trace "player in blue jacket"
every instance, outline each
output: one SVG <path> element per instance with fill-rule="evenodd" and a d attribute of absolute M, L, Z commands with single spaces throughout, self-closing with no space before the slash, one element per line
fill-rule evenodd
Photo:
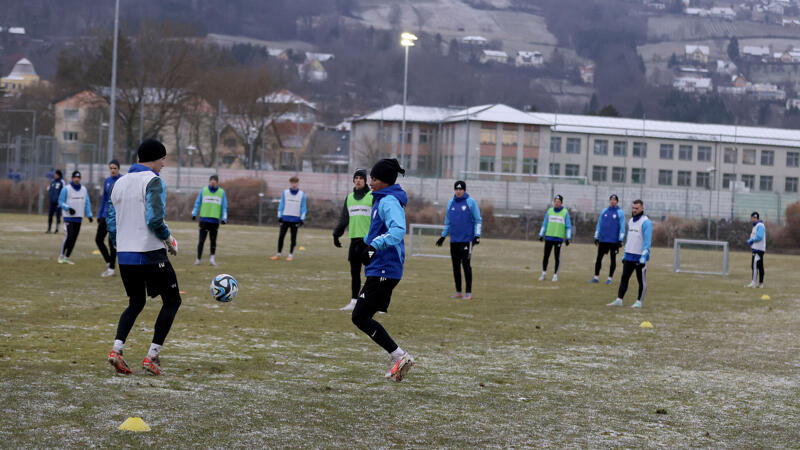
<path fill-rule="evenodd" d="M 628 223 L 628 231 L 623 260 L 623 272 L 620 282 L 617 298 L 606 306 L 623 306 L 623 299 L 628 287 L 629 279 L 635 270 L 639 285 L 637 301 L 631 307 L 636 308 L 641 308 L 647 287 L 646 278 L 646 265 L 649 260 L 653 229 L 652 223 L 644 213 L 644 208 L 642 200 L 638 199 L 633 201 L 632 210 L 632 216 Z"/>
<path fill-rule="evenodd" d="M 109 245 L 107 249 L 104 241 L 108 233 L 106 220 L 108 212 L 108 204 L 112 188 L 121 175 L 119 174 L 120 166 L 118 161 L 115 159 L 109 162 L 109 166 L 110 176 L 104 180 L 102 197 L 99 210 L 97 216 L 98 226 L 95 238 L 97 246 L 107 265 L 106 270 L 101 274 L 101 278 L 115 275 L 116 249 L 109 236 Z"/>
<path fill-rule="evenodd" d="M 364 242 L 367 246 L 361 254 L 361 259 L 365 266 L 366 280 L 352 312 L 352 322 L 375 342 L 389 353 L 392 362 L 384 377 L 400 382 L 414 363 L 414 359 L 394 342 L 382 325 L 372 318 L 379 311 L 386 312 L 390 303 L 392 292 L 402 278 L 405 255 L 404 238 L 406 231 L 406 221 L 404 208 L 409 198 L 402 188 L 395 184 L 398 173 L 405 173 L 396 159 L 383 159 L 374 165 L 370 173 L 370 185 L 373 195 L 373 202 L 370 227 Z"/>
<path fill-rule="evenodd" d="M 61 208 L 59 205 L 59 198 L 62 191 L 65 186 L 65 184 L 61 170 L 55 170 L 53 178 L 48 187 L 49 210 L 48 217 L 48 228 L 46 234 L 51 232 L 52 221 L 54 214 L 56 217 L 56 227 L 54 233 L 58 233 L 58 229 L 61 223 Z"/>
<path fill-rule="evenodd" d="M 760 214 L 755 210 L 751 215 L 752 228 L 750 237 L 747 242 L 748 247 L 750 247 L 752 251 L 751 265 L 752 271 L 752 281 L 744 287 L 752 288 L 764 288 L 764 270 L 763 259 L 766 248 L 766 233 L 764 224 L 760 219 Z M 758 275 L 758 284 L 757 282 Z"/>
<path fill-rule="evenodd" d="M 290 188 L 283 191 L 278 209 L 278 215 L 280 226 L 278 245 L 278 253 L 269 259 L 276 260 L 280 259 L 285 237 L 287 230 L 291 230 L 291 235 L 290 250 L 286 260 L 293 261 L 293 253 L 296 243 L 298 228 L 302 226 L 306 217 L 307 210 L 306 203 L 306 197 L 303 191 L 299 189 L 299 178 L 293 175 L 290 179 Z"/>
<path fill-rule="evenodd" d="M 542 273 L 538 279 L 541 281 L 545 279 L 550 254 L 554 249 L 555 269 L 552 281 L 557 283 L 560 265 L 561 245 L 563 243 L 568 246 L 572 238 L 572 230 L 570 218 L 568 211 L 563 205 L 563 196 L 559 195 L 555 195 L 553 202 L 553 206 L 547 210 L 539 235 L 539 240 L 545 242 L 545 245 L 542 266 Z"/>
<path fill-rule="evenodd" d="M 466 183 L 460 180 L 455 182 L 454 187 L 455 193 L 453 198 L 447 203 L 444 227 L 441 237 L 436 241 L 436 246 L 442 246 L 446 236 L 450 234 L 450 251 L 456 290 L 455 294 L 450 298 L 462 298 L 461 269 L 463 265 L 465 284 L 465 292 L 462 297 L 468 300 L 472 298 L 472 272 L 470 263 L 473 246 L 480 243 L 482 220 L 477 202 L 466 193 Z"/>
<path fill-rule="evenodd" d="M 61 190 L 59 198 L 59 205 L 63 209 L 64 221 L 66 230 L 65 237 L 62 243 L 60 254 L 57 261 L 61 264 L 75 264 L 69 258 L 73 250 L 79 234 L 83 216 L 87 217 L 91 223 L 92 220 L 91 204 L 87 188 L 80 184 L 81 178 L 81 173 L 77 170 L 72 173 L 71 179 L 71 183 Z"/>
<path fill-rule="evenodd" d="M 598 220 L 594 237 L 594 243 L 598 248 L 595 266 L 595 270 L 593 278 L 588 282 L 593 283 L 598 283 L 604 255 L 608 253 L 610 256 L 610 266 L 609 275 L 605 283 L 607 285 L 611 284 L 613 275 L 616 268 L 616 256 L 624 240 L 625 232 L 625 218 L 624 211 L 618 207 L 618 195 L 612 194 L 609 199 L 609 206 L 603 210 Z"/>
<path fill-rule="evenodd" d="M 199 265 L 201 261 L 204 244 L 207 235 L 210 239 L 210 257 L 209 264 L 213 266 L 217 265 L 215 261 L 215 256 L 217 241 L 217 236 L 220 224 L 227 224 L 227 209 L 228 205 L 225 190 L 220 187 L 218 175 L 214 174 L 209 177 L 209 184 L 200 191 L 195 202 L 192 213 L 192 221 L 196 220 L 199 214 L 200 219 L 199 226 L 199 237 L 197 249 L 197 256 L 194 264 Z"/>

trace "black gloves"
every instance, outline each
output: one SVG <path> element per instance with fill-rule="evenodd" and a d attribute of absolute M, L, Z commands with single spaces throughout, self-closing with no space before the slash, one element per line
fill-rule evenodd
<path fill-rule="evenodd" d="M 342 247 L 342 245 L 340 241 L 338 236 L 334 235 L 333 238 L 333 242 L 335 247 L 340 248 Z"/>
<path fill-rule="evenodd" d="M 538 240 L 541 241 L 545 240 L 544 239 L 543 236 L 538 236 Z"/>
<path fill-rule="evenodd" d="M 571 241 L 567 239 L 566 241 L 565 239 L 565 245 L 568 246 L 569 246 L 570 242 Z"/>
<path fill-rule="evenodd" d="M 93 222 L 93 218 L 92 217 L 88 217 L 89 222 L 91 223 Z"/>
<path fill-rule="evenodd" d="M 221 220 L 222 225 L 223 224 L 227 224 L 227 220 Z"/>
<path fill-rule="evenodd" d="M 191 218 L 192 221 L 195 221 L 196 220 L 196 216 L 193 215 Z"/>
<path fill-rule="evenodd" d="M 283 222 L 283 221 L 282 217 L 279 217 L 278 222 L 282 224 Z"/>
<path fill-rule="evenodd" d="M 622 241 L 618 241 L 617 243 L 617 247 L 618 249 L 622 247 Z"/>
<path fill-rule="evenodd" d="M 304 221 L 301 220 L 301 221 L 297 223 L 297 226 L 300 227 L 304 225 Z"/>
<path fill-rule="evenodd" d="M 598 239 L 594 239 L 594 243 L 596 247 L 597 246 L 599 245 L 599 241 Z"/>
<path fill-rule="evenodd" d="M 365 266 L 368 266 L 371 262 L 377 250 L 372 246 L 370 245 L 369 244 L 360 255 L 361 261 Z"/>
<path fill-rule="evenodd" d="M 441 247 L 443 244 L 445 240 L 445 237 L 440 237 L 436 242 L 436 246 L 439 247 Z"/>
<path fill-rule="evenodd" d="M 74 215 L 76 212 L 74 208 L 70 207 L 69 210 L 68 209 L 70 215 Z"/>
<path fill-rule="evenodd" d="M 480 236 L 475 236 L 472 242 L 473 246 L 481 244 L 480 243 Z"/>

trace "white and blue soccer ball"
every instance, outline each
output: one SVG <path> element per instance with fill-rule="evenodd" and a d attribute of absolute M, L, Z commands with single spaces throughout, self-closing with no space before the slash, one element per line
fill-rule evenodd
<path fill-rule="evenodd" d="M 233 276 L 226 274 L 220 274 L 213 279 L 210 287 L 211 293 L 215 300 L 222 302 L 230 302 L 236 297 L 239 287 L 237 280 Z"/>

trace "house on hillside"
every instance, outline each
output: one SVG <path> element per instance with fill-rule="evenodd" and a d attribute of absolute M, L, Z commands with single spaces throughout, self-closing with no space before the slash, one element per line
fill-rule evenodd
<path fill-rule="evenodd" d="M 277 48 L 267 48 L 267 52 L 270 57 L 272 57 L 283 60 L 288 60 L 289 58 L 288 50 L 287 49 Z"/>
<path fill-rule="evenodd" d="M 335 59 L 335 54 L 321 53 L 305 52 L 306 61 L 315 61 L 324 62 Z"/>
<path fill-rule="evenodd" d="M 704 45 L 685 45 L 685 60 L 703 64 L 708 63 L 710 52 L 709 47 Z"/>
<path fill-rule="evenodd" d="M 270 112 L 274 113 L 277 121 L 284 122 L 306 122 L 313 123 L 317 121 L 318 110 L 315 104 L 298 95 L 286 89 L 282 89 L 260 98 L 258 102 L 267 106 Z"/>
<path fill-rule="evenodd" d="M 541 66 L 544 62 L 542 53 L 538 51 L 518 51 L 515 60 L 515 64 L 517 67 L 536 66 Z"/>
<path fill-rule="evenodd" d="M 700 17 L 705 17 L 709 16 L 710 12 L 708 9 L 700 8 L 690 8 L 688 7 L 684 9 L 684 14 L 686 15 Z"/>
<path fill-rule="evenodd" d="M 325 81 L 328 77 L 328 74 L 325 68 L 322 64 L 320 60 L 312 59 L 298 65 L 298 73 L 300 78 L 313 83 Z"/>
<path fill-rule="evenodd" d="M 703 94 L 708 93 L 713 89 L 711 78 L 681 77 L 677 77 L 673 83 L 673 87 L 682 92 Z"/>
<path fill-rule="evenodd" d="M 740 51 L 741 56 L 746 58 L 757 59 L 761 59 L 765 58 L 769 56 L 771 52 L 768 46 L 743 46 Z"/>
<path fill-rule="evenodd" d="M 738 68 L 732 61 L 720 60 L 716 60 L 716 72 L 722 74 L 732 75 L 738 73 Z"/>
<path fill-rule="evenodd" d="M 41 82 L 40 78 L 36 72 L 32 63 L 26 58 L 22 58 L 13 67 L 9 75 L 0 79 L 0 84 L 7 95 L 19 95 L 25 88 Z"/>
<path fill-rule="evenodd" d="M 736 12 L 732 8 L 728 7 L 712 7 L 709 11 L 709 16 L 714 19 L 718 19 L 730 21 L 734 21 L 736 17 Z"/>
<path fill-rule="evenodd" d="M 492 50 L 484 49 L 481 53 L 480 58 L 480 62 L 485 64 L 490 62 L 506 64 L 508 61 L 508 55 L 505 51 L 497 50 Z"/>
<path fill-rule="evenodd" d="M 461 39 L 461 44 L 467 45 L 483 47 L 487 46 L 489 42 L 488 39 L 481 36 L 466 36 Z"/>
<path fill-rule="evenodd" d="M 594 84 L 594 80 L 595 64 L 587 64 L 589 65 L 579 66 L 579 70 L 582 81 L 586 84 Z"/>
<path fill-rule="evenodd" d="M 800 110 L 800 98 L 795 98 L 791 99 L 787 99 L 786 104 L 786 108 L 787 110 L 794 109 Z"/>

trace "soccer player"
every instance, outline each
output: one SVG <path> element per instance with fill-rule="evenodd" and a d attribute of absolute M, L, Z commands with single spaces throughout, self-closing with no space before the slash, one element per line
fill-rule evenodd
<path fill-rule="evenodd" d="M 163 304 L 155 323 L 152 343 L 142 365 L 147 374 L 159 375 L 163 373 L 160 363 L 159 354 L 181 303 L 177 278 L 166 253 L 177 255 L 178 245 L 165 222 L 166 183 L 160 178 L 159 173 L 166 164 L 166 150 L 162 143 L 153 139 L 147 139 L 138 147 L 137 154 L 139 163 L 132 165 L 127 175 L 121 178 L 112 188 L 108 210 L 107 222 L 112 242 L 118 251 L 120 274 L 130 303 L 121 315 L 112 349 L 106 358 L 119 375 L 131 374 L 131 370 L 123 355 L 125 341 L 145 303 L 147 294 L 151 297 L 161 296 Z"/>
<path fill-rule="evenodd" d="M 219 182 L 218 176 L 215 174 L 210 176 L 208 185 L 201 190 L 196 199 L 192 213 L 192 220 L 196 220 L 198 213 L 200 217 L 199 228 L 199 238 L 197 250 L 197 257 L 194 264 L 200 265 L 205 240 L 207 235 L 210 237 L 210 257 L 209 264 L 216 267 L 215 256 L 217 235 L 220 223 L 227 224 L 227 200 L 225 192 L 218 184 Z"/>
<path fill-rule="evenodd" d="M 108 249 L 104 243 L 107 233 L 107 206 L 112 188 L 121 175 L 119 175 L 120 166 L 118 161 L 115 159 L 109 162 L 109 166 L 110 176 L 104 180 L 103 192 L 99 211 L 97 216 L 98 224 L 95 241 L 100 252 L 107 265 L 106 270 L 101 274 L 101 278 L 115 275 L 116 249 L 112 244 L 110 238 Z"/>
<path fill-rule="evenodd" d="M 72 173 L 71 179 L 71 183 L 62 189 L 59 198 L 59 205 L 64 211 L 65 237 L 63 241 L 57 262 L 61 264 L 75 264 L 69 258 L 74 248 L 80 231 L 82 220 L 84 216 L 88 218 L 89 222 L 93 222 L 91 208 L 91 204 L 87 189 L 80 184 L 81 178 L 81 173 L 77 170 Z"/>
<path fill-rule="evenodd" d="M 551 253 L 554 249 L 555 270 L 552 280 L 554 282 L 558 281 L 558 274 L 560 266 L 560 261 L 561 247 L 562 243 L 568 246 L 572 238 L 571 231 L 571 223 L 567 208 L 563 208 L 563 197 L 560 195 L 555 195 L 553 203 L 553 207 L 549 208 L 545 216 L 539 235 L 539 241 L 545 240 L 545 245 L 542 270 L 539 281 L 545 280 L 548 261 Z"/>
<path fill-rule="evenodd" d="M 414 364 L 414 359 L 396 344 L 382 326 L 372 318 L 379 311 L 386 312 L 390 303 L 392 292 L 402 277 L 405 254 L 404 243 L 404 236 L 406 232 L 406 221 L 404 209 L 408 199 L 407 195 L 399 185 L 395 184 L 398 173 L 405 173 L 396 159 L 382 159 L 373 166 L 370 173 L 370 184 L 374 200 L 371 213 L 372 219 L 368 233 L 364 241 L 367 245 L 361 255 L 365 268 L 366 280 L 352 314 L 352 322 L 375 342 L 390 354 L 391 365 L 384 377 L 400 382 Z"/>
<path fill-rule="evenodd" d="M 367 174 L 366 169 L 357 169 L 353 176 L 354 190 L 346 196 L 338 224 L 333 231 L 333 243 L 338 248 L 343 247 L 339 239 L 344 233 L 345 228 L 349 229 L 350 244 L 348 255 L 348 260 L 350 264 L 351 282 L 351 301 L 339 310 L 345 311 L 352 311 L 356 304 L 358 295 L 361 288 L 361 272 L 362 264 L 360 256 L 366 246 L 363 241 L 369 230 L 370 224 L 370 215 L 373 202 L 373 197 L 366 184 Z"/>
<path fill-rule="evenodd" d="M 59 198 L 63 188 L 65 187 L 65 184 L 61 170 L 55 170 L 53 178 L 49 184 L 48 189 L 49 208 L 48 219 L 48 228 L 46 233 L 51 233 L 52 221 L 54 214 L 56 217 L 56 227 L 54 233 L 58 233 L 58 229 L 60 225 L 62 212 L 59 203 Z"/>
<path fill-rule="evenodd" d="M 465 284 L 465 292 L 462 297 L 468 300 L 472 298 L 472 272 L 470 263 L 473 246 L 480 243 L 482 220 L 477 202 L 466 193 L 466 182 L 459 180 L 454 183 L 454 197 L 447 203 L 444 227 L 441 236 L 436 242 L 437 246 L 441 247 L 447 235 L 450 234 L 450 251 L 456 291 L 450 298 L 462 298 L 461 268 L 463 265 Z"/>
<path fill-rule="evenodd" d="M 647 289 L 646 276 L 646 264 L 649 259 L 653 228 L 650 220 L 644 213 L 644 208 L 642 200 L 638 199 L 633 201 L 632 210 L 632 216 L 628 221 L 628 230 L 623 261 L 623 272 L 620 282 L 617 298 L 606 306 L 623 306 L 623 299 L 628 287 L 630 277 L 635 270 L 639 286 L 637 299 L 631 308 L 641 308 L 643 299 Z"/>
<path fill-rule="evenodd" d="M 290 183 L 290 188 L 284 190 L 282 194 L 278 209 L 278 217 L 281 224 L 278 242 L 278 253 L 269 259 L 276 260 L 280 259 L 287 230 L 291 230 L 291 237 L 290 250 L 286 260 L 293 261 L 293 252 L 295 248 L 298 228 L 303 225 L 307 213 L 306 202 L 306 197 L 303 191 L 299 190 L 299 177 L 293 176 L 289 179 Z"/>
<path fill-rule="evenodd" d="M 618 207 L 618 199 L 617 195 L 613 194 L 609 197 L 609 206 L 603 210 L 598 220 L 594 237 L 594 243 L 598 247 L 594 275 L 589 283 L 598 283 L 600 271 L 602 266 L 602 260 L 605 254 L 609 254 L 610 260 L 610 266 L 609 275 L 605 283 L 606 285 L 610 285 L 616 268 L 616 256 L 624 240 L 625 232 L 625 218 L 624 211 Z"/>
<path fill-rule="evenodd" d="M 751 265 L 752 271 L 752 281 L 745 287 L 752 288 L 764 288 L 764 271 L 763 258 L 766 248 L 766 232 L 764 223 L 760 220 L 760 214 L 755 210 L 751 215 L 752 228 L 750 237 L 747 242 L 752 251 Z M 758 274 L 758 285 L 755 281 Z"/>

